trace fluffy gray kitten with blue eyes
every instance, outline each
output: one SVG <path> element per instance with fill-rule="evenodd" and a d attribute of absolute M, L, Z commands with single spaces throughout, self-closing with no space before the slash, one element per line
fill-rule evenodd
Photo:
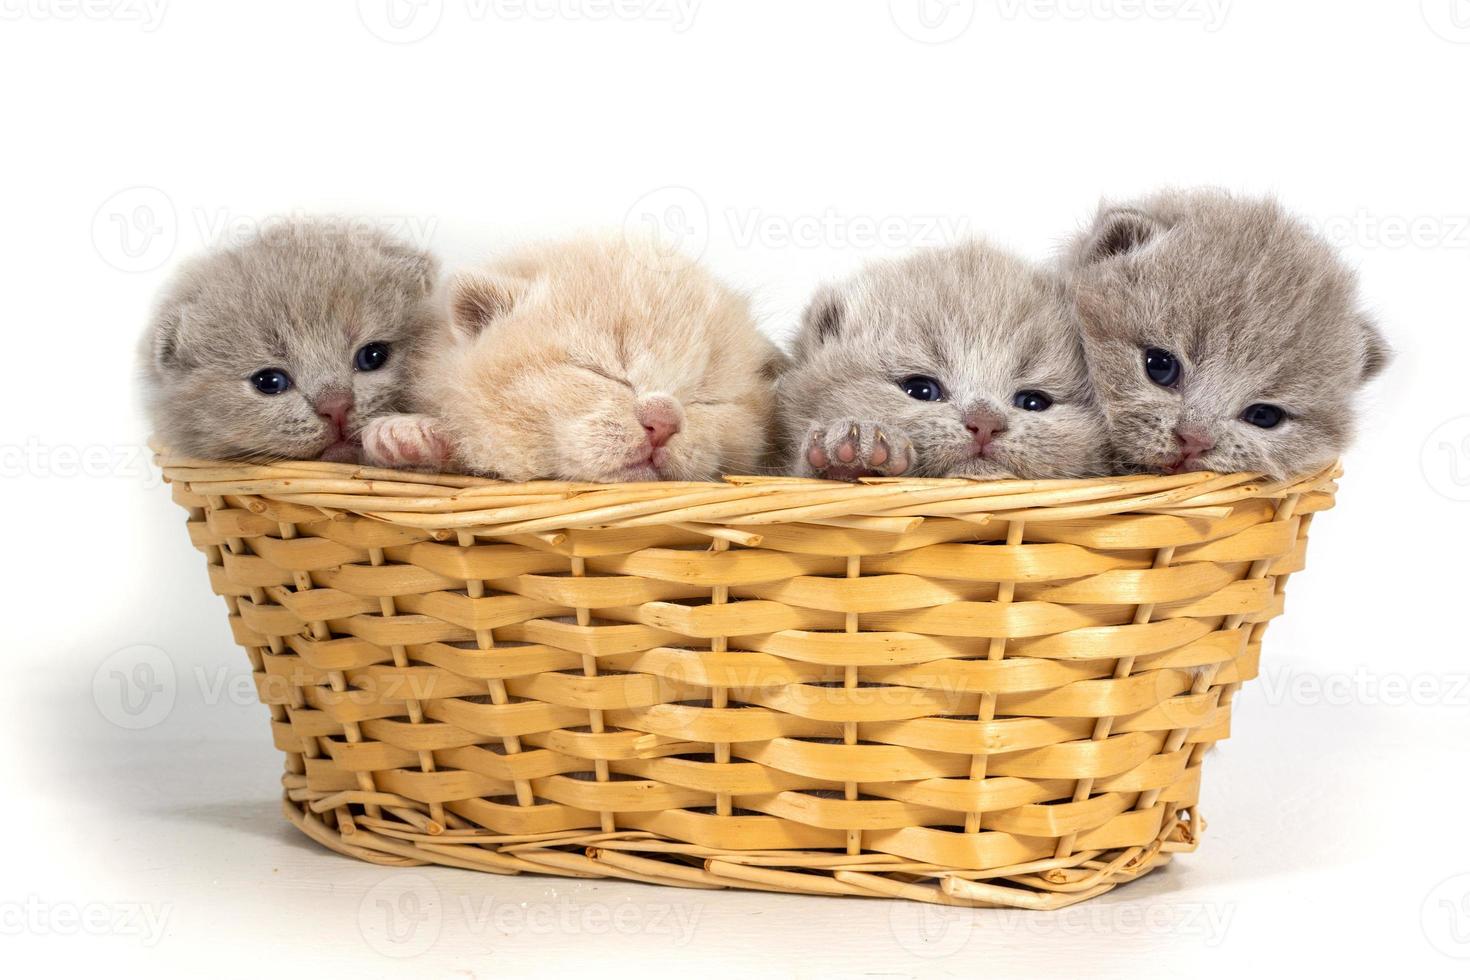
<path fill-rule="evenodd" d="M 871 265 L 846 284 L 823 290 L 809 306 L 795 344 L 792 367 L 781 376 L 778 386 L 784 443 L 791 467 L 800 475 L 833 479 L 884 476 L 1065 478 L 1100 474 L 1106 441 L 1090 387 L 1072 313 L 1058 277 L 982 242 L 923 250 L 906 259 Z"/>
<path fill-rule="evenodd" d="M 1351 439 L 1356 391 L 1385 367 L 1391 354 L 1376 326 L 1361 307 L 1355 274 L 1326 242 L 1273 200 L 1236 197 L 1219 190 L 1167 191 L 1127 205 L 1102 207 L 1090 228 L 1071 242 L 1062 263 L 1078 312 L 1084 346 L 1120 469 L 1133 472 L 1250 471 L 1280 478 L 1312 471 L 1336 460 Z"/>
<path fill-rule="evenodd" d="M 420 249 L 360 222 L 313 220 L 268 226 L 244 244 L 195 257 L 180 268 L 159 298 L 140 350 L 145 399 L 155 434 L 171 451 L 197 457 L 263 462 L 285 459 L 359 460 L 361 430 L 370 418 L 404 410 L 405 393 L 418 352 L 439 318 L 429 298 L 438 277 L 438 261 Z"/>

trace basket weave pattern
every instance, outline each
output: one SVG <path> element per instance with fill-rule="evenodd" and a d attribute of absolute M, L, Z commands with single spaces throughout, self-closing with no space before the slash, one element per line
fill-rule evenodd
<path fill-rule="evenodd" d="M 1332 506 L 1336 470 L 1284 484 L 1208 474 L 1033 483 L 895 479 L 855 485 L 751 477 L 719 484 L 519 485 L 311 463 L 246 466 L 164 457 L 160 459 L 250 664 L 285 763 L 285 814 L 328 848 L 385 865 L 439 864 L 502 873 L 610 876 L 679 886 L 905 898 L 950 904 L 1052 909 L 1091 897 L 1158 867 L 1196 844 L 1201 763 L 1208 747 L 1228 735 L 1232 692 L 1255 675 L 1265 623 L 1281 611 L 1286 576 L 1302 567 L 1310 515 Z"/>

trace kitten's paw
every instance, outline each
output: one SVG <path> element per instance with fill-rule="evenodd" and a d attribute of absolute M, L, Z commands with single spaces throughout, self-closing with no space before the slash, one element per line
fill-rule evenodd
<path fill-rule="evenodd" d="M 835 423 L 814 425 L 808 435 L 801 459 L 802 467 L 810 476 L 834 480 L 853 480 L 863 477 L 900 476 L 913 468 L 915 456 L 911 442 L 901 429 L 875 422 L 841 420 Z"/>
<path fill-rule="evenodd" d="M 453 446 L 434 418 L 424 415 L 401 414 L 382 416 L 372 419 L 363 430 L 362 440 L 364 461 L 369 465 L 397 468 L 409 468 L 443 470 L 454 457 Z"/>

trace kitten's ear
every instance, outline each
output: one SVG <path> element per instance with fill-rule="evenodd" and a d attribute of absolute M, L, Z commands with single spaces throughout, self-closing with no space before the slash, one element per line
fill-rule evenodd
<path fill-rule="evenodd" d="M 1100 212 L 1075 255 L 1075 264 L 1086 265 L 1138 251 L 1149 245 L 1166 231 L 1165 226 L 1147 213 L 1132 208 L 1113 207 Z"/>
<path fill-rule="evenodd" d="M 476 337 L 493 322 L 513 309 L 523 285 L 517 280 L 478 272 L 459 272 L 453 277 L 449 285 L 449 302 L 450 322 L 457 331 L 470 338 Z"/>
<path fill-rule="evenodd" d="M 173 370 L 186 367 L 190 362 L 184 341 L 184 332 L 189 311 L 186 304 L 171 302 L 157 310 L 149 327 L 150 345 L 150 355 L 155 366 L 162 370 Z"/>
<path fill-rule="evenodd" d="M 432 254 L 402 242 L 393 241 L 383 245 L 383 253 L 395 264 L 395 269 L 409 288 L 421 295 L 427 295 L 436 285 L 439 275 L 439 262 Z"/>
<path fill-rule="evenodd" d="M 845 303 L 839 291 L 832 287 L 823 287 L 811 301 L 805 311 L 796 341 L 799 349 L 812 350 L 840 336 L 843 330 L 846 313 Z"/>
<path fill-rule="evenodd" d="M 1379 327 L 1369 316 L 1361 315 L 1360 321 L 1365 340 L 1363 373 L 1361 378 L 1365 382 L 1372 379 L 1380 374 L 1392 360 L 1394 352 L 1385 339 Z"/>

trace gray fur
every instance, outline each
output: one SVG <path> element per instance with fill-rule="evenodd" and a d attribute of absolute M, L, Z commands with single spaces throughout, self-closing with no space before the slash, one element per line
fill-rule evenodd
<path fill-rule="evenodd" d="M 842 287 L 824 289 L 811 304 L 796 342 L 793 365 L 781 376 L 778 387 L 786 457 L 798 474 L 839 478 L 872 475 L 1056 478 L 1095 475 L 1101 471 L 1105 441 L 1069 306 L 1058 278 L 983 242 L 925 250 L 906 259 L 872 265 Z M 989 410 L 1007 425 L 987 458 L 978 457 L 965 414 Z M 938 378 L 947 396 L 945 401 L 925 402 L 908 397 L 898 383 L 912 374 Z M 858 466 L 815 466 L 808 453 L 815 447 L 832 460 L 845 441 L 858 447 Z M 1046 411 L 1028 412 L 1012 404 L 1017 392 L 1032 389 L 1046 392 L 1055 402 Z M 867 466 L 878 444 L 894 463 Z"/>
<path fill-rule="evenodd" d="M 1240 198 L 1218 190 L 1167 191 L 1125 206 L 1102 206 L 1091 227 L 1071 241 L 1062 262 L 1083 328 L 1084 347 L 1121 470 L 1165 472 L 1181 469 L 1260 472 L 1280 478 L 1313 470 L 1338 458 L 1352 437 L 1354 393 L 1386 365 L 1391 352 L 1361 305 L 1355 275 L 1325 241 L 1271 199 Z M 1176 390 L 1153 384 L 1143 369 L 1144 351 L 1151 346 L 1169 350 L 1183 363 Z M 1197 458 L 1181 462 L 1176 430 L 1181 426 L 1208 433 L 1216 447 Z M 1288 419 L 1270 430 L 1242 420 L 1243 410 L 1257 402 L 1285 408 Z"/>
<path fill-rule="evenodd" d="M 182 266 L 160 294 L 140 352 L 145 397 L 155 434 L 173 451 L 199 457 L 258 460 L 318 458 L 333 445 L 333 425 L 318 415 L 313 405 L 329 393 L 351 392 L 356 407 L 347 417 L 349 439 L 355 440 L 370 417 L 403 410 L 407 378 L 436 316 L 427 300 L 438 276 L 437 260 L 419 249 L 360 222 L 317 220 L 270 226 L 244 244 L 195 257 Z M 294 383 L 288 391 L 271 397 L 257 392 L 248 379 L 260 369 L 273 367 L 287 371 Z M 374 340 L 392 345 L 384 367 L 367 373 L 353 369 L 356 350 Z M 353 447 L 339 445 L 332 452 L 351 452 Z"/>

